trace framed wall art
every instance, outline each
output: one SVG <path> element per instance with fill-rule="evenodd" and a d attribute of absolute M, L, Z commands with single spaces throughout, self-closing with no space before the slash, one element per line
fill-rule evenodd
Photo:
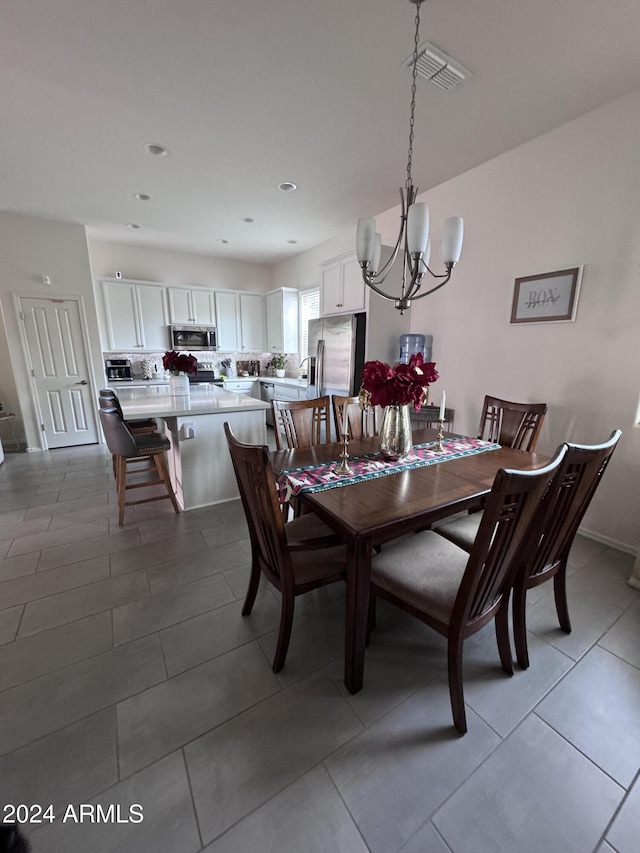
<path fill-rule="evenodd" d="M 540 322 L 571 322 L 575 320 L 583 266 L 525 277 L 515 279 L 511 317 L 510 324 Z"/>

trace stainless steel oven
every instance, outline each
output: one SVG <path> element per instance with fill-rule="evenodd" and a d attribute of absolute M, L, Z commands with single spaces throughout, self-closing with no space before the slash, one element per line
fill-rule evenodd
<path fill-rule="evenodd" d="M 216 327 L 204 326 L 170 325 L 170 341 L 172 349 L 186 351 L 212 351 L 217 349 Z"/>

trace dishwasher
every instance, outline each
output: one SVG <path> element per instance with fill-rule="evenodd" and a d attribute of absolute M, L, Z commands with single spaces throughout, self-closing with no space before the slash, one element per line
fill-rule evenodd
<path fill-rule="evenodd" d="M 263 402 L 271 403 L 275 396 L 275 384 L 273 383 L 261 382 L 261 398 Z M 266 425 L 274 427 L 273 414 L 271 407 L 265 413 Z"/>

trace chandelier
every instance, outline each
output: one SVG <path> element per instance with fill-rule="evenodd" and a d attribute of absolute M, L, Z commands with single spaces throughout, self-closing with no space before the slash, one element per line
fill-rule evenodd
<path fill-rule="evenodd" d="M 356 239 L 357 256 L 365 284 L 382 297 L 393 302 L 402 315 L 410 306 L 412 301 L 431 294 L 447 283 L 460 256 L 463 238 L 463 220 L 459 217 L 452 217 L 446 220 L 443 228 L 442 253 L 446 273 L 438 275 L 429 268 L 430 250 L 428 205 L 415 201 L 418 191 L 412 180 L 412 164 L 420 16 L 420 6 L 423 0 L 410 0 L 416 7 L 414 45 L 412 64 L 412 78 L 407 171 L 404 191 L 400 187 L 401 207 L 401 221 L 399 234 L 394 250 L 385 265 L 380 270 L 381 250 L 381 235 L 375 231 L 375 220 L 371 218 L 359 218 Z M 381 288 L 402 247 L 403 266 L 401 292 L 399 296 L 386 293 Z M 427 272 L 435 279 L 443 279 L 428 290 L 422 291 L 423 279 Z"/>

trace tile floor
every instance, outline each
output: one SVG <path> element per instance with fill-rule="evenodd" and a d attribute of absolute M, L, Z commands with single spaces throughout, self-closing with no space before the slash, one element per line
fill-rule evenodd
<path fill-rule="evenodd" d="M 250 562 L 246 528 L 238 503 L 175 515 L 165 501 L 128 510 L 125 528 L 118 528 L 110 458 L 96 446 L 30 454 L 8 454 L 0 475 L 0 804 L 52 805 L 53 821 L 25 826 L 34 853 L 168 853 L 280 851 L 407 853 L 637 853 L 640 845 L 640 593 L 625 585 L 633 558 L 580 537 L 571 554 L 570 600 L 574 631 L 569 637 L 557 630 L 550 583 L 533 591 L 529 603 L 531 669 L 507 679 L 500 669 L 491 626 L 468 642 L 465 676 L 469 734 L 458 738 L 451 724 L 443 641 L 418 623 L 381 604 L 379 624 L 367 653 L 364 691 L 351 698 L 342 686 L 343 589 L 338 585 L 299 599 L 288 663 L 277 677 L 270 668 L 279 616 L 278 597 L 264 585 L 250 619 L 240 615 Z M 142 805 L 143 822 L 126 822 L 133 804 Z M 90 822 L 100 804 L 108 822 Z M 85 805 L 83 822 L 73 819 Z"/>

